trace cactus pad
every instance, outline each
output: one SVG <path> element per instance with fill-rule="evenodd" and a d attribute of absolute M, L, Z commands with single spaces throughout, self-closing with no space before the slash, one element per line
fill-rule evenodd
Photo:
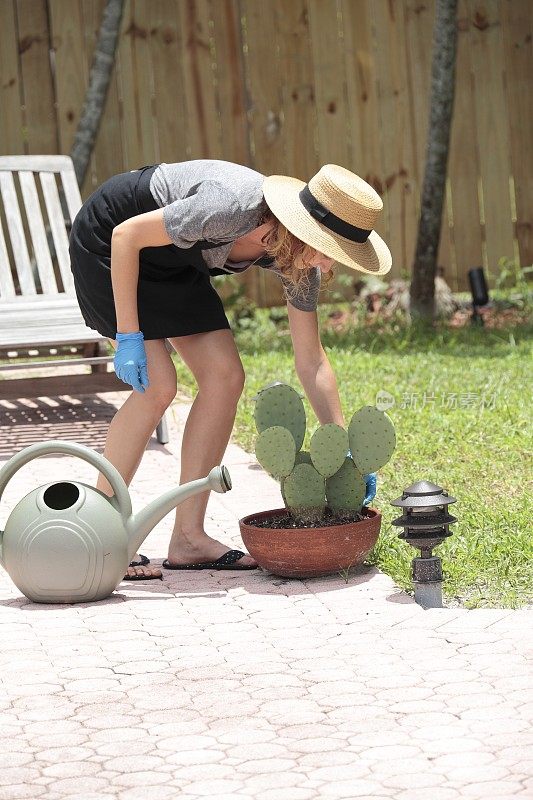
<path fill-rule="evenodd" d="M 295 439 L 296 451 L 300 450 L 305 436 L 306 418 L 304 406 L 298 393 L 291 387 L 285 384 L 279 384 L 262 390 L 257 397 L 254 414 L 257 429 L 260 434 L 268 428 L 275 426 L 282 426 L 289 430 Z"/>
<path fill-rule="evenodd" d="M 286 479 L 285 477 L 281 477 L 280 480 L 280 489 L 284 504 L 287 508 L 287 501 L 284 489 L 284 487 Z"/>
<path fill-rule="evenodd" d="M 378 409 L 374 406 L 366 405 L 353 415 L 348 430 L 350 450 L 357 469 L 363 474 L 374 472 L 388 462 L 391 457 L 396 445 L 396 438 L 394 426 L 390 418 L 385 412 Z"/>
<path fill-rule="evenodd" d="M 332 511 L 340 511 L 351 510 L 360 511 L 366 492 L 366 482 L 350 458 L 345 458 L 344 463 L 336 474 L 326 479 L 326 490 L 327 504 Z"/>
<path fill-rule="evenodd" d="M 283 477 L 289 475 L 293 469 L 295 460 L 296 448 L 293 436 L 287 428 L 279 426 L 272 426 L 261 432 L 256 442 L 256 446 L 255 450 L 257 459 L 267 472 L 277 478 Z"/>
<path fill-rule="evenodd" d="M 305 451 L 299 451 L 296 455 L 295 464 L 299 464 L 304 463 L 311 465 L 313 465 L 313 463 L 309 452 Z"/>
<path fill-rule="evenodd" d="M 325 508 L 325 492 L 324 479 L 311 465 L 303 463 L 297 465 L 291 473 L 284 481 L 283 490 L 287 505 L 294 514 L 301 517 L 309 512 L 310 516 L 317 513 L 322 514 Z"/>
<path fill-rule="evenodd" d="M 333 423 L 328 423 L 318 428 L 313 435 L 310 442 L 310 455 L 314 466 L 319 473 L 325 477 L 329 477 L 335 474 L 340 468 L 344 462 L 349 446 L 347 431 L 340 426 Z"/>

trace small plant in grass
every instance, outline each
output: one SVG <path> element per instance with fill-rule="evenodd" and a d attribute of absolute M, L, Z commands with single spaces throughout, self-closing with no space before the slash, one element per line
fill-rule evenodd
<path fill-rule="evenodd" d="M 528 282 L 528 275 L 533 272 L 533 265 L 522 268 L 516 260 L 506 257 L 501 257 L 498 262 L 499 270 L 495 282 L 495 289 L 509 288 L 517 290 L 526 298 L 531 290 L 531 286 Z"/>
<path fill-rule="evenodd" d="M 389 461 L 395 448 L 396 440 L 394 427 L 388 415 L 374 406 L 364 406 L 353 414 L 347 430 L 333 423 L 322 425 L 311 435 L 309 452 L 302 450 L 306 429 L 306 414 L 301 398 L 291 386 L 279 383 L 262 389 L 257 396 L 254 415 L 258 436 L 256 443 L 256 457 L 265 470 L 280 482 L 284 503 L 297 527 L 308 527 L 347 521 L 349 517 L 358 519 L 366 492 L 365 475 L 379 469 Z"/>
<path fill-rule="evenodd" d="M 342 577 L 346 584 L 347 584 L 350 576 L 350 570 L 354 565 L 353 561 L 346 567 L 339 570 L 338 574 Z"/>

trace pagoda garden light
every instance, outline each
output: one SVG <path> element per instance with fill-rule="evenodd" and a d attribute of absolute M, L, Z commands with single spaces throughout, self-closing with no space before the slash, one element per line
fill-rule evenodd
<path fill-rule="evenodd" d="M 442 608 L 442 565 L 440 557 L 433 555 L 432 550 L 452 534 L 448 527 L 458 519 L 449 514 L 447 506 L 457 501 L 440 487 L 430 482 L 423 480 L 411 485 L 404 490 L 401 498 L 391 501 L 391 505 L 402 507 L 403 515 L 393 520 L 392 525 L 403 527 L 404 531 L 398 536 L 412 546 L 420 550 L 420 556 L 412 559 L 412 575 L 415 591 L 415 601 L 424 608 Z"/>

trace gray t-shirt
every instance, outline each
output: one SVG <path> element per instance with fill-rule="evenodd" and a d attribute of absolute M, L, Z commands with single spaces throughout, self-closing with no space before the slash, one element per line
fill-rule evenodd
<path fill-rule="evenodd" d="M 188 248 L 200 240 L 226 242 L 219 247 L 203 251 L 204 259 L 209 269 L 221 269 L 230 273 L 243 272 L 251 265 L 251 261 L 228 262 L 228 256 L 234 241 L 257 227 L 262 215 L 267 208 L 262 189 L 264 178 L 262 174 L 245 166 L 221 160 L 198 159 L 183 162 L 159 165 L 151 177 L 150 190 L 157 204 L 163 208 L 163 217 L 166 230 L 173 243 L 180 248 Z M 288 300 L 294 307 L 306 311 L 313 311 L 317 308 L 321 273 L 318 267 L 311 269 L 305 286 L 295 289 L 273 262 L 259 265 L 279 275 L 285 288 Z"/>

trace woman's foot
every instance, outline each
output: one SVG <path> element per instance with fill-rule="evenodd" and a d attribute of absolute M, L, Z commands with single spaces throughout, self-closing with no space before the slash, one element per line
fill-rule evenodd
<path fill-rule="evenodd" d="M 139 563 L 139 566 L 129 566 L 126 573 L 125 578 L 143 578 L 147 579 L 156 578 L 161 578 L 162 574 L 161 569 Z M 141 557 L 138 553 L 134 555 L 131 563 L 141 562 Z"/>
<path fill-rule="evenodd" d="M 172 565 L 183 564 L 195 564 L 205 562 L 212 562 L 217 560 L 232 548 L 216 540 L 203 532 L 198 535 L 187 537 L 184 534 L 180 535 L 173 549 L 169 549 L 168 560 Z M 239 559 L 237 569 L 242 566 L 254 567 L 258 564 L 249 554 Z"/>

